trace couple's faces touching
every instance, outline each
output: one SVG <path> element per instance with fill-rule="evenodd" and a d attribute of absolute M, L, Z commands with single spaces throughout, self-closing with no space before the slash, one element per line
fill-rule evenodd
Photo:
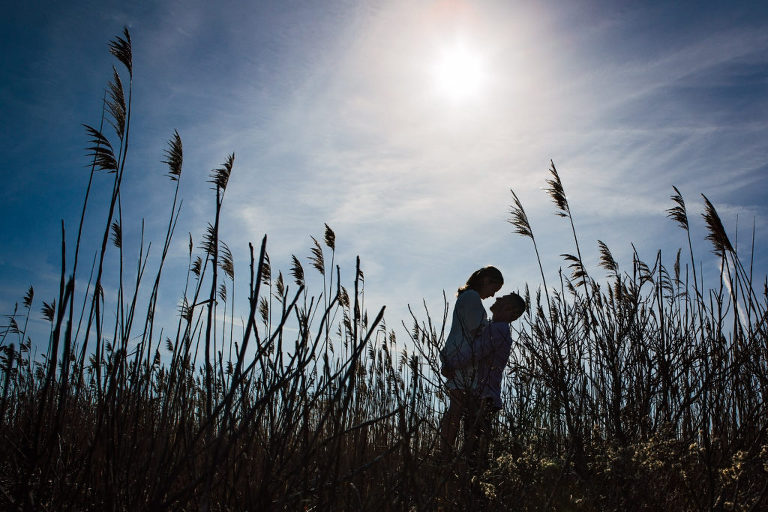
<path fill-rule="evenodd" d="M 502 283 L 488 279 L 486 279 L 483 283 L 478 291 L 481 298 L 482 299 L 493 297 L 502 287 Z"/>
<path fill-rule="evenodd" d="M 494 321 L 505 322 L 512 322 L 521 316 L 523 312 L 511 302 L 503 297 L 496 299 L 490 309 L 493 315 Z M 503 283 L 486 279 L 477 291 L 482 299 L 493 297 L 501 288 Z"/>

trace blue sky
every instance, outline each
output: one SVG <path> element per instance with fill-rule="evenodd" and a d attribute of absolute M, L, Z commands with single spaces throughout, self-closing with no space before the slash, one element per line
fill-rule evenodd
<path fill-rule="evenodd" d="M 351 285 L 356 254 L 361 256 L 369 309 L 386 304 L 388 325 L 394 329 L 406 315 L 408 304 L 440 308 L 443 289 L 450 296 L 475 268 L 494 263 L 505 273 L 508 291 L 538 285 L 538 269 L 530 242 L 512 234 L 507 215 L 513 188 L 525 206 L 542 252 L 546 271 L 553 275 L 562 264 L 560 253 L 574 252 L 569 230 L 543 191 L 550 158 L 556 163 L 568 195 L 586 261 L 596 268 L 598 239 L 605 241 L 624 268 L 631 265 L 632 242 L 649 263 L 660 248 L 669 267 L 678 248 L 686 245 L 684 233 L 664 216 L 675 184 L 687 200 L 697 258 L 712 275 L 717 270 L 700 216 L 703 192 L 716 206 L 732 238 L 737 235 L 746 260 L 753 222 L 756 230 L 755 275 L 765 276 L 768 222 L 768 7 L 763 2 L 443 1 L 209 2 L 19 2 L 7 8 L 0 23 L 0 163 L 4 185 L 0 191 L 0 310 L 9 314 L 31 284 L 35 286 L 37 323 L 41 301 L 53 299 L 58 282 L 61 219 L 72 242 L 88 177 L 87 140 L 80 123 L 98 125 L 102 93 L 112 71 L 106 44 L 127 25 L 134 41 L 134 108 L 124 203 L 126 245 L 138 238 L 144 217 L 146 236 L 158 253 L 173 191 L 161 162 L 168 138 L 177 128 L 186 148 L 181 188 L 184 204 L 163 288 L 164 313 L 169 317 L 181 293 L 188 232 L 198 241 L 214 209 L 207 175 L 233 151 L 237 157 L 223 209 L 223 237 L 236 256 L 238 280 L 246 282 L 248 243 L 268 234 L 273 267 L 288 271 L 291 253 L 307 264 L 311 235 L 321 238 L 325 222 L 335 230 L 342 279 Z M 458 98 L 445 93 L 435 68 L 458 45 L 482 68 L 483 79 L 473 92 Z M 99 176 L 95 193 L 108 194 L 108 178 Z M 93 205 L 93 234 L 105 205 Z M 98 245 L 89 237 L 84 258 L 89 261 Z"/>

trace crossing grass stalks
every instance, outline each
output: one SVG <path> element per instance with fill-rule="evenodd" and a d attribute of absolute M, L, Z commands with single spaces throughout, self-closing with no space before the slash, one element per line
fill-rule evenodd
<path fill-rule="evenodd" d="M 671 270 L 659 252 L 651 263 L 636 254 L 624 270 L 604 242 L 597 243 L 605 279 L 586 266 L 562 180 L 552 163 L 547 191 L 572 229 L 575 254 L 566 253 L 556 286 L 548 287 L 531 223 L 514 191 L 509 219 L 518 234 L 532 240 L 543 284 L 525 292 L 529 309 L 516 330 L 517 341 L 506 376 L 504 403 L 487 467 L 480 469 L 459 458 L 446 461 L 437 456 L 438 423 L 446 400 L 436 364 L 446 330 L 449 304 L 434 318 L 428 309 L 411 313 L 408 339 L 400 343 L 384 323 L 383 307 L 371 319 L 365 309 L 364 276 L 359 258 L 350 288 L 343 285 L 335 258 L 336 236 L 327 224 L 322 237 L 312 238 L 309 261 L 323 279 L 320 292 L 311 293 L 300 259 L 294 255 L 288 279 L 270 265 L 265 235 L 258 249 L 251 244 L 245 323 L 241 336 L 234 332 L 235 265 L 231 250 L 220 237 L 221 211 L 230 174 L 237 171 L 233 153 L 210 176 L 216 197 L 213 219 L 197 249 L 190 236 L 186 280 L 181 291 L 175 331 L 155 316 L 159 292 L 175 285 L 160 280 L 181 210 L 178 194 L 184 160 L 182 138 L 174 132 L 163 160 L 175 189 L 159 262 L 153 270 L 142 238 L 133 283 L 125 265 L 121 198 L 130 131 L 132 68 L 131 39 L 127 29 L 109 45 L 119 65 L 108 86 L 100 128 L 86 127 L 93 162 L 70 266 L 62 227 L 62 261 L 58 297 L 42 303 L 42 314 L 50 324 L 50 342 L 45 355 L 35 358 L 26 328 L 36 300 L 31 286 L 0 332 L 0 436 L 0 504 L 9 510 L 757 510 L 768 506 L 768 340 L 766 336 L 767 282 L 761 292 L 734 249 L 712 203 L 704 197 L 708 237 L 722 263 L 718 285 L 708 289 L 697 272 L 685 202 L 675 187 L 669 217 L 687 232 L 688 256 L 678 251 Z M 90 202 L 103 199 L 109 206 L 85 292 L 79 292 L 82 231 Z M 90 197 L 91 183 L 103 173 L 113 182 L 108 198 Z M 104 268 L 115 265 L 120 282 L 114 297 L 105 297 Z M 153 283 L 145 304 L 139 291 L 146 281 Z"/>

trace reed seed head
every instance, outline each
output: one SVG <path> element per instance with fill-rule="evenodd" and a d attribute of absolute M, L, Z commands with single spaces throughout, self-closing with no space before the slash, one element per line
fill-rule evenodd
<path fill-rule="evenodd" d="M 507 221 L 513 225 L 515 233 L 533 239 L 532 231 L 526 214 L 521 203 L 513 190 L 509 189 L 513 197 L 513 203 L 510 209 L 510 217 Z"/>
<path fill-rule="evenodd" d="M 125 66 L 128 71 L 130 76 L 132 77 L 132 47 L 130 34 L 126 26 L 124 27 L 123 36 L 116 36 L 109 44 L 110 53 L 114 56 Z"/>
<path fill-rule="evenodd" d="M 706 196 L 702 194 L 705 204 L 705 212 L 702 214 L 705 220 L 708 230 L 708 235 L 705 237 L 712 242 L 714 247 L 714 253 L 724 257 L 726 252 L 733 253 L 734 250 L 728 238 L 719 216 L 715 208 Z"/>
<path fill-rule="evenodd" d="M 570 215 L 569 207 L 562 183 L 552 160 L 550 160 L 551 166 L 549 170 L 552 177 L 546 181 L 549 187 L 545 189 L 555 203 L 559 211 L 556 212 L 556 215 L 566 217 Z"/>
<path fill-rule="evenodd" d="M 178 133 L 178 131 L 174 130 L 174 134 L 168 143 L 168 148 L 164 150 L 165 158 L 162 162 L 168 166 L 168 177 L 173 181 L 178 181 L 182 173 L 183 155 L 183 150 L 182 141 Z"/>

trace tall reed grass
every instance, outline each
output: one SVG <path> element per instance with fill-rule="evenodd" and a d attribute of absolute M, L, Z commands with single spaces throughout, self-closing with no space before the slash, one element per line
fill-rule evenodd
<path fill-rule="evenodd" d="M 541 271 L 542 285 L 526 291 L 529 309 L 519 329 L 506 379 L 505 398 L 487 469 L 477 471 L 459 457 L 448 461 L 437 458 L 437 427 L 446 400 L 436 366 L 450 307 L 433 318 L 429 311 L 412 312 L 408 339 L 401 344 L 385 325 L 382 307 L 371 319 L 364 306 L 364 275 L 358 258 L 353 282 L 345 287 L 335 260 L 336 237 L 327 224 L 320 242 L 313 237 L 308 262 L 322 280 L 320 291 L 310 292 L 301 260 L 294 255 L 288 277 L 270 267 L 266 235 L 258 247 L 251 245 L 245 323 L 241 333 L 234 333 L 235 266 L 231 250 L 220 238 L 222 208 L 231 172 L 237 172 L 233 153 L 210 176 L 216 204 L 199 248 L 189 239 L 188 261 L 175 328 L 155 317 L 160 289 L 178 285 L 161 279 L 181 209 L 179 186 L 184 161 L 182 138 L 174 132 L 163 159 L 174 191 L 159 262 L 152 268 L 144 240 L 140 240 L 134 276 L 125 269 L 121 201 L 131 127 L 132 57 L 130 33 L 126 30 L 109 44 L 120 68 L 113 71 L 99 128 L 86 126 L 93 162 L 73 249 L 62 225 L 62 260 L 58 297 L 41 305 L 51 331 L 46 355 L 34 359 L 27 330 L 35 299 L 30 287 L 1 333 L 0 502 L 8 510 L 756 510 L 768 506 L 768 410 L 767 284 L 762 292 L 732 246 L 713 205 L 704 197 L 708 237 L 722 263 L 719 283 L 710 289 L 697 272 L 685 202 L 676 188 L 668 214 L 687 234 L 688 252 L 679 251 L 670 270 L 659 253 L 650 265 L 636 256 L 624 271 L 604 243 L 598 241 L 602 279 L 584 263 L 574 219 L 554 163 L 546 186 L 559 214 L 571 225 L 573 248 L 555 286 L 547 283 L 531 223 L 514 191 L 509 220 L 518 234 L 531 240 Z M 79 263 L 84 220 L 94 200 L 108 204 L 94 263 L 86 281 Z M 104 269 L 115 268 L 120 281 L 114 297 L 104 297 Z M 95 179 L 110 179 L 113 187 L 109 197 L 90 197 L 91 185 Z"/>

